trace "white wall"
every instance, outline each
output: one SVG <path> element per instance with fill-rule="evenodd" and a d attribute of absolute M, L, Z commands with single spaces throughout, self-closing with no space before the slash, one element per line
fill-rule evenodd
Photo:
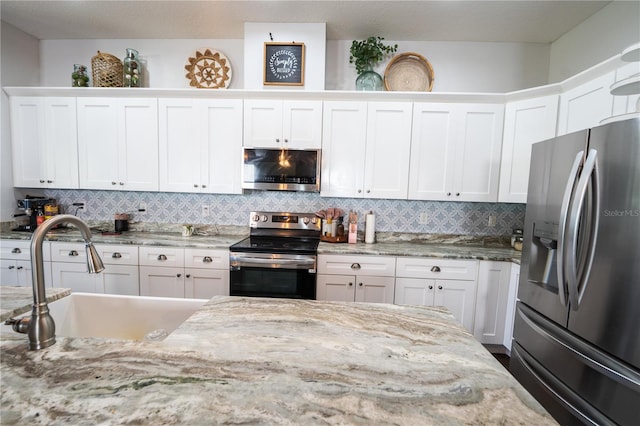
<path fill-rule="evenodd" d="M 39 86 L 39 73 L 38 40 L 10 25 L 0 21 L 1 43 L 0 51 L 1 63 L 0 85 L 5 86 Z M 7 94 L 2 90 L 1 97 L 0 156 L 0 221 L 11 221 L 15 212 L 16 198 L 14 194 L 13 186 L 11 158 L 9 101 Z"/>
<path fill-rule="evenodd" d="M 549 83 L 559 82 L 618 54 L 625 48 L 640 41 L 640 1 L 614 1 L 551 44 L 550 54 Z"/>
<path fill-rule="evenodd" d="M 433 42 L 402 41 L 398 43 L 398 53 L 412 51 L 425 56 L 433 66 L 435 75 L 434 92 L 508 92 L 547 84 L 550 45 L 546 44 L 526 43 Z M 151 40 L 147 39 L 129 40 L 42 40 L 41 45 L 41 80 L 43 86 L 69 86 L 74 62 L 90 66 L 91 57 L 99 50 L 123 58 L 127 47 L 138 49 L 148 71 L 148 79 L 144 86 L 158 88 L 181 88 L 188 87 L 184 69 L 188 57 L 199 47 L 209 47 L 219 50 L 229 58 L 234 72 L 230 88 L 241 89 L 249 87 L 256 89 L 255 82 L 245 82 L 243 78 L 245 63 L 244 40 Z M 355 67 L 349 63 L 349 51 L 351 40 L 327 40 L 323 87 L 327 90 L 355 90 Z M 313 76 L 312 68 L 322 66 L 320 62 L 313 63 L 310 52 L 307 61 L 307 77 Z M 388 59 L 377 70 L 383 75 Z M 259 54 L 253 55 L 258 60 L 262 60 L 262 40 Z M 262 74 L 261 70 L 257 77 L 261 89 Z"/>

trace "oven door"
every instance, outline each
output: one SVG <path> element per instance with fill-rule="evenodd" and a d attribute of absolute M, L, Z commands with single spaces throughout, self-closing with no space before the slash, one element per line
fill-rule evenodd
<path fill-rule="evenodd" d="M 257 253 L 246 253 L 230 252 L 230 296 L 272 297 L 306 299 L 316 299 L 316 255 L 300 255 Z"/>

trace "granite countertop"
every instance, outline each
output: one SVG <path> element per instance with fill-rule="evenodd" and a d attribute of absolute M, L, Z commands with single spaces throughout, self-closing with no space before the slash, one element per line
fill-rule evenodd
<path fill-rule="evenodd" d="M 503 245 L 495 244 L 487 244 L 480 238 L 451 237 L 447 238 L 416 238 L 412 235 L 402 234 L 381 235 L 380 241 L 373 244 L 366 244 L 362 242 L 355 244 L 320 242 L 318 249 L 318 254 L 344 254 L 433 257 L 456 259 L 472 259 L 513 262 L 519 264 L 521 253 Z M 182 237 L 178 232 L 125 232 L 120 235 L 112 235 L 95 232 L 91 236 L 95 244 L 114 244 L 185 247 L 192 248 L 228 249 L 229 246 L 243 239 L 249 234 L 245 233 L 202 235 L 196 235 L 189 237 Z M 47 237 L 47 241 L 74 242 L 83 242 L 81 234 L 73 228 L 63 232 L 49 233 Z M 7 239 L 29 239 L 31 234 L 20 232 L 1 232 L 0 238 Z"/>
<path fill-rule="evenodd" d="M 33 302 L 33 291 L 32 287 L 25 287 L 2 285 L 0 287 L 0 322 L 4 322 L 6 319 L 26 313 L 31 311 L 31 306 Z M 71 294 L 71 290 L 64 288 L 46 288 L 46 301 L 49 303 Z"/>
<path fill-rule="evenodd" d="M 228 297 L 214 297 L 161 343 L 87 338 L 58 338 L 57 344 L 40 351 L 27 351 L 26 338 L 2 327 L 0 343 L 1 361 L 1 424 L 8 424 L 256 424 L 390 424 L 403 425 L 556 424 L 544 410 L 488 352 L 443 309 L 376 304 Z"/>

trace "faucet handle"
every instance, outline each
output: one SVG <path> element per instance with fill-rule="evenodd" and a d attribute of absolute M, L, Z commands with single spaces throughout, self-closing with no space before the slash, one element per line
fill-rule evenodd
<path fill-rule="evenodd" d="M 7 325 L 11 325 L 14 331 L 19 333 L 26 334 L 28 330 L 31 319 L 31 317 L 23 317 L 19 319 L 13 318 L 7 319 L 4 324 Z"/>

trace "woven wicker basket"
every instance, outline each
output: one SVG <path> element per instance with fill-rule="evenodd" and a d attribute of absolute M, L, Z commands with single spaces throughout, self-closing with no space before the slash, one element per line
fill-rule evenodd
<path fill-rule="evenodd" d="M 92 67 L 92 75 L 93 87 L 123 87 L 123 65 L 120 59 L 110 54 L 98 51 L 96 56 L 92 57 L 91 61 Z"/>

